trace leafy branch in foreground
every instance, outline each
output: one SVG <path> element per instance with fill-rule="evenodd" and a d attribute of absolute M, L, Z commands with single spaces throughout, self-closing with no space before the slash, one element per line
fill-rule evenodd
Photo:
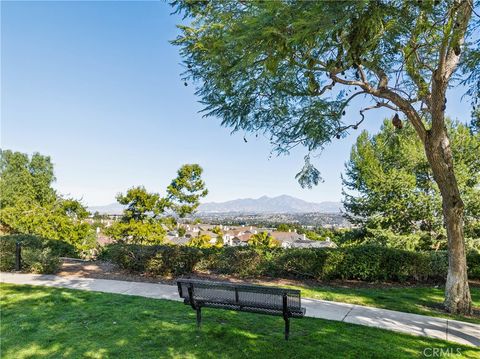
<path fill-rule="evenodd" d="M 445 124 L 446 94 L 448 88 L 462 83 L 468 86 L 468 94 L 477 102 L 480 74 L 478 39 L 479 17 L 471 15 L 479 3 L 471 0 L 425 1 L 412 2 L 404 0 L 378 1 L 247 1 L 229 2 L 177 0 L 171 4 L 177 12 L 182 12 L 189 20 L 189 25 L 178 25 L 182 33 L 172 42 L 179 47 L 186 66 L 183 80 L 195 82 L 205 115 L 220 118 L 223 125 L 238 131 L 263 133 L 270 137 L 274 149 L 280 153 L 288 153 L 293 147 L 302 146 L 309 152 L 320 150 L 331 141 L 346 136 L 350 130 L 358 128 L 369 111 L 382 107 L 395 112 L 395 125 L 400 128 L 405 120 L 410 123 L 423 146 L 434 180 L 439 187 L 450 255 L 445 304 L 450 312 L 471 313 L 471 298 L 468 283 L 463 228 L 463 203 L 458 186 L 448 132 Z M 318 183 L 319 173 L 309 163 L 298 177 L 303 185 Z M 346 116 L 347 107 L 354 103 L 363 105 L 358 115 Z"/>

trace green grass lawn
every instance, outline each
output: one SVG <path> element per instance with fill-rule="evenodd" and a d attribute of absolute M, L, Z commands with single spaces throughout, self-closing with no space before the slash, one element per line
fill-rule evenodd
<path fill-rule="evenodd" d="M 1 358 L 30 358 L 53 357 L 80 358 L 257 358 L 421 358 L 426 348 L 437 348 L 462 353 L 451 357 L 479 358 L 479 349 L 438 340 L 429 339 L 344 323 L 310 318 L 292 320 L 291 338 L 288 342 L 283 339 L 283 320 L 279 317 L 210 309 L 204 310 L 201 330 L 196 329 L 194 311 L 183 303 L 130 296 L 54 288 L 1 284 Z"/>
<path fill-rule="evenodd" d="M 440 287 L 415 286 L 411 287 L 373 288 L 345 288 L 329 286 L 286 286 L 287 288 L 300 289 L 303 297 L 356 304 L 406 312 L 424 315 L 449 318 L 477 323 L 480 323 L 480 318 L 478 315 L 474 317 L 467 317 L 455 315 L 450 315 L 442 310 L 442 305 L 444 298 L 444 288 Z M 473 305 L 476 310 L 480 312 L 480 287 L 473 287 L 472 285 L 471 290 Z"/>

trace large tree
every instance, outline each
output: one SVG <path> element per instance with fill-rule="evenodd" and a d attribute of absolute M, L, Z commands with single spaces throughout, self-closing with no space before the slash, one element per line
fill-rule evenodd
<path fill-rule="evenodd" d="M 54 169 L 50 157 L 37 153 L 30 156 L 24 153 L 7 150 L 0 150 L 0 230 L 4 233 L 13 233 L 32 234 L 52 239 L 63 240 L 75 246 L 78 251 L 87 251 L 95 246 L 95 237 L 91 227 L 82 221 L 89 214 L 82 203 L 76 200 L 62 197 L 53 189 L 52 185 L 55 180 Z"/>
<path fill-rule="evenodd" d="M 55 191 L 51 186 L 55 179 L 52 163 L 50 157 L 35 152 L 31 157 L 24 153 L 0 149 L 0 208 L 10 207 L 22 202 L 33 203 L 44 205 L 53 203 L 57 197 Z"/>
<path fill-rule="evenodd" d="M 165 228 L 172 224 L 172 217 L 166 217 L 168 210 L 172 211 L 180 217 L 194 213 L 199 204 L 200 199 L 208 194 L 205 183 L 201 177 L 203 170 L 198 164 L 187 164 L 180 167 L 176 176 L 167 188 L 165 197 L 155 193 L 150 193 L 142 186 L 132 187 L 124 194 L 117 194 L 117 201 L 126 207 L 123 212 L 121 219 L 110 227 L 106 229 L 105 233 L 118 241 L 140 244 L 148 244 L 163 243 L 166 232 Z"/>
<path fill-rule="evenodd" d="M 165 228 L 159 216 L 165 209 L 160 205 L 162 200 L 159 194 L 149 192 L 142 186 L 129 188 L 125 194 L 120 193 L 116 196 L 118 203 L 126 206 L 119 221 L 114 223 L 105 229 L 105 234 L 118 241 L 123 242 L 139 244 L 158 244 L 163 242 L 166 232 Z"/>
<path fill-rule="evenodd" d="M 409 123 L 400 131 L 395 129 L 389 120 L 385 120 L 378 134 L 370 135 L 366 130 L 361 133 L 352 149 L 343 179 L 344 191 L 344 205 L 348 212 L 350 220 L 370 228 L 378 227 L 390 230 L 398 234 L 408 234 L 421 231 L 426 235 L 422 236 L 436 248 L 443 244 L 444 230 L 441 215 L 442 210 L 440 193 L 438 187 L 432 179 L 432 172 L 422 148 L 422 143 Z M 480 159 L 480 133 L 475 133 L 474 128 L 455 121 L 447 121 L 447 128 L 450 136 L 457 180 L 465 205 L 465 223 L 466 235 L 472 237 L 480 237 Z"/>
<path fill-rule="evenodd" d="M 205 183 L 201 176 L 203 172 L 202 167 L 197 164 L 184 164 L 177 172 L 177 177 L 173 179 L 171 183 L 167 188 L 166 206 L 170 208 L 181 217 L 194 213 L 200 204 L 200 198 L 205 197 L 208 193 Z"/>
<path fill-rule="evenodd" d="M 163 208 L 160 207 L 160 195 L 156 193 L 149 193 L 142 185 L 128 189 L 125 195 L 121 193 L 117 195 L 116 200 L 121 204 L 126 206 L 122 217 L 124 221 L 128 221 L 132 220 L 139 221 L 143 220 L 149 217 L 156 217 L 163 212 Z"/>
<path fill-rule="evenodd" d="M 174 43 L 180 47 L 186 66 L 184 81 L 196 81 L 206 116 L 221 117 L 222 124 L 237 130 L 268 133 L 277 151 L 286 152 L 296 145 L 303 145 L 310 151 L 321 149 L 334 138 L 341 138 L 361 124 L 368 109 L 385 108 L 395 112 L 394 123 L 399 128 L 404 120 L 410 121 L 421 141 L 442 197 L 443 211 L 449 244 L 449 265 L 445 303 L 447 310 L 457 313 L 470 313 L 472 309 L 468 283 L 463 230 L 463 203 L 458 187 L 445 119 L 447 89 L 461 81 L 471 84 L 470 95 L 478 96 L 480 72 L 478 41 L 478 15 L 472 21 L 473 0 L 421 1 L 392 0 L 363 1 L 202 1 L 178 0 L 172 5 L 190 19 L 188 25 L 180 25 L 181 33 Z M 303 185 L 317 184 L 321 176 L 306 157 L 306 164 L 297 177 Z M 347 107 L 354 102 L 365 104 L 357 116 L 345 116 Z"/>

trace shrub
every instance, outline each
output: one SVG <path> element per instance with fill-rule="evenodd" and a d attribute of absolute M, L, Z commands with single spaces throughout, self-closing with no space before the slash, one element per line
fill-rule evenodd
<path fill-rule="evenodd" d="M 39 273 L 53 273 L 52 270 L 56 270 L 54 265 L 47 263 L 49 258 L 52 258 L 52 263 L 55 262 L 54 257 L 58 261 L 60 256 L 75 256 L 76 254 L 74 246 L 68 243 L 58 240 L 53 240 L 31 235 L 9 235 L 0 237 L 0 270 L 5 271 L 12 271 L 15 267 L 15 243 L 21 243 L 22 252 L 22 270 L 29 271 L 31 266 L 27 263 L 28 259 L 34 256 L 43 264 L 34 266 Z M 42 268 L 46 268 L 47 272 L 42 272 Z M 39 253 L 34 254 L 30 251 L 37 251 Z M 43 253 L 42 255 L 38 254 Z"/>
<path fill-rule="evenodd" d="M 323 279 L 325 276 L 324 270 L 326 261 L 330 254 L 330 250 L 322 249 L 313 249 L 306 251 L 303 249 L 286 249 L 275 259 L 273 266 L 274 275 L 305 278 Z"/>
<path fill-rule="evenodd" d="M 209 269 L 222 274 L 230 274 L 237 275 L 241 277 L 246 277 L 263 275 L 267 266 L 267 261 L 264 250 L 259 248 L 250 247 L 225 247 L 218 251 L 211 262 Z"/>
<path fill-rule="evenodd" d="M 14 244 L 17 242 L 21 243 L 22 248 L 34 248 L 38 249 L 43 248 L 50 248 L 53 254 L 58 256 L 69 257 L 78 257 L 74 246 L 66 242 L 60 240 L 50 239 L 45 238 L 33 235 L 15 234 L 0 237 L 0 242 L 10 242 Z"/>
<path fill-rule="evenodd" d="M 198 270 L 209 270 L 216 273 L 234 275 L 242 277 L 271 276 L 289 278 L 309 278 L 318 280 L 337 279 L 351 279 L 369 281 L 440 281 L 446 278 L 448 266 L 447 251 L 420 251 L 416 252 L 375 245 L 363 245 L 334 249 L 311 248 L 307 249 L 294 249 L 243 247 L 199 248 L 184 246 L 150 246 L 115 244 L 107 247 L 104 256 L 128 270 L 134 272 L 146 272 L 156 275 L 182 275 L 192 273 Z M 480 277 L 480 252 L 468 252 L 469 275 L 472 279 Z"/>
<path fill-rule="evenodd" d="M 428 256 L 428 272 L 430 279 L 437 280 L 445 280 L 447 276 L 448 268 L 448 251 L 432 251 L 430 252 L 426 252 Z M 422 268 L 421 270 L 426 272 L 427 270 Z"/>
<path fill-rule="evenodd" d="M 180 246 L 170 245 L 158 248 L 153 257 L 147 260 L 146 265 L 146 271 L 155 275 L 165 275 L 169 276 L 171 275 L 175 276 L 187 274 L 193 272 L 196 265 L 200 260 L 202 256 L 202 251 L 197 248 L 185 246 Z"/>
<path fill-rule="evenodd" d="M 22 251 L 22 269 L 29 272 L 45 274 L 52 274 L 57 272 L 59 268 L 61 263 L 60 259 L 57 255 L 53 254 L 52 250 L 49 248 L 38 249 L 28 248 Z"/>
<path fill-rule="evenodd" d="M 0 238 L 0 271 L 10 271 L 14 270 L 15 266 L 15 242 L 13 241 L 3 240 L 3 236 L 1 240 Z"/>
<path fill-rule="evenodd" d="M 472 250 L 467 253 L 468 275 L 470 279 L 480 279 L 480 251 L 474 250 Z"/>
<path fill-rule="evenodd" d="M 159 246 L 147 246 L 132 244 L 131 245 L 118 243 L 107 246 L 102 254 L 102 258 L 110 260 L 126 270 L 133 272 L 142 272 L 146 271 L 146 262 L 155 255 L 155 253 Z"/>
<path fill-rule="evenodd" d="M 354 246 L 343 249 L 343 256 L 342 260 L 338 262 L 336 269 L 336 274 L 342 279 L 374 280 L 385 279 L 386 271 L 382 270 L 382 264 L 383 255 L 390 249 L 371 245 L 365 245 L 363 246 Z"/>

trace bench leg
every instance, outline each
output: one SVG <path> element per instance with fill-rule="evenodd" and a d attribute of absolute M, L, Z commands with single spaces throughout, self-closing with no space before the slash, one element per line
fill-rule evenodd
<path fill-rule="evenodd" d="M 201 323 L 201 308 L 198 304 L 196 308 L 197 320 L 197 327 L 200 327 Z"/>
<path fill-rule="evenodd" d="M 287 317 L 285 319 L 284 317 L 285 323 L 285 340 L 288 340 L 289 339 L 290 323 L 290 319 L 291 318 Z"/>

